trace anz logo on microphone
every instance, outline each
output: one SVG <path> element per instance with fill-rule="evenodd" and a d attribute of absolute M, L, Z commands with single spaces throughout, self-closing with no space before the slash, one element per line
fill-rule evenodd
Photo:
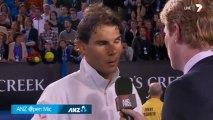
<path fill-rule="evenodd" d="M 123 107 L 132 107 L 132 103 L 131 103 L 130 99 L 123 99 L 122 102 Z"/>

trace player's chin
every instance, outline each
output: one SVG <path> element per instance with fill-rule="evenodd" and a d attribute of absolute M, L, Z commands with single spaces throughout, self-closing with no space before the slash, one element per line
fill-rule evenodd
<path fill-rule="evenodd" d="M 116 72 L 117 68 L 117 65 L 111 65 L 107 67 L 107 71 L 108 73 L 112 73 Z"/>

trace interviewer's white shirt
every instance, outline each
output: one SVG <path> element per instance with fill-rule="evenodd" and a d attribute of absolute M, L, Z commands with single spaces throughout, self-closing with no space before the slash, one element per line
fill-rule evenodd
<path fill-rule="evenodd" d="M 189 70 L 197 63 L 203 59 L 210 56 L 213 56 L 213 50 L 207 50 L 209 51 L 204 51 L 200 52 L 192 57 L 189 61 L 185 64 L 183 72 L 184 72 L 184 74 L 188 73 Z"/>
<path fill-rule="evenodd" d="M 115 92 L 115 81 L 119 76 L 119 71 L 118 69 L 114 75 L 113 80 L 109 85 L 108 84 L 109 80 L 106 80 L 96 72 L 96 70 L 91 67 L 86 61 L 85 58 L 83 58 L 80 65 L 80 70 L 69 75 L 51 84 L 45 89 L 37 103 L 38 104 L 92 104 L 92 114 L 64 114 L 50 115 L 46 115 L 46 119 L 49 120 L 119 120 L 119 112 L 117 112 L 116 108 L 115 99 L 117 96 Z M 142 104 L 140 99 L 134 86 L 133 88 L 133 94 L 136 94 L 137 104 L 138 107 L 134 109 L 141 113 L 141 108 Z M 34 120 L 39 120 L 39 115 L 33 115 L 35 116 L 31 119 Z M 106 89 L 107 84 L 108 86 Z"/>

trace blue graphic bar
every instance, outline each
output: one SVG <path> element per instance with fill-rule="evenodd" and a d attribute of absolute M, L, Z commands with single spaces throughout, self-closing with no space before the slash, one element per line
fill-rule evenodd
<path fill-rule="evenodd" d="M 47 104 L 36 104 L 38 105 L 30 104 L 16 104 L 11 106 L 11 114 L 92 114 L 92 105 L 85 104 L 79 105 L 69 105 Z"/>

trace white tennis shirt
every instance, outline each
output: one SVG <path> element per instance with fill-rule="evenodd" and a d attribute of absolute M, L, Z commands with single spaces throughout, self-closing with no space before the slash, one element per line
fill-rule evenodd
<path fill-rule="evenodd" d="M 120 116 L 116 109 L 115 99 L 117 96 L 115 92 L 115 82 L 116 80 L 119 76 L 119 70 L 117 70 L 113 77 L 113 79 L 109 85 L 108 84 L 109 81 L 105 79 L 96 72 L 96 70 L 91 67 L 84 58 L 83 58 L 80 64 L 80 70 L 69 75 L 47 86 L 47 88 L 45 89 L 37 103 L 38 104 L 91 104 L 92 106 L 92 114 L 65 114 L 49 115 L 51 114 L 45 115 L 36 115 L 31 119 L 34 120 L 119 120 Z M 141 108 L 142 104 L 140 99 L 134 86 L 133 88 L 133 93 L 136 95 L 137 103 L 138 108 L 133 109 L 141 113 Z M 45 119 L 41 119 L 42 116 Z"/>

